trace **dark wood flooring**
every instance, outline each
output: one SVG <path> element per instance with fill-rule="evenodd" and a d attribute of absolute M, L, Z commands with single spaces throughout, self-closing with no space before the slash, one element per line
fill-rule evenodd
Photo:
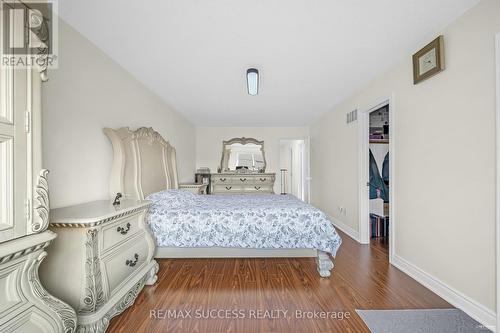
<path fill-rule="evenodd" d="M 288 259 L 159 259 L 160 268 L 157 285 L 145 287 L 132 307 L 111 321 L 108 332 L 305 332 L 370 332 L 354 309 L 451 308 L 448 303 L 388 263 L 388 250 L 386 241 L 373 240 L 371 245 L 361 245 L 342 233 L 343 243 L 338 253 L 332 276 L 326 279 L 320 278 L 316 270 L 316 264 L 314 258 Z M 331 312 L 323 314 L 329 318 L 301 318 L 296 314 L 315 315 L 322 316 L 318 311 Z M 288 310 L 286 315 L 278 310 Z M 207 319 L 203 316 L 216 317 Z"/>

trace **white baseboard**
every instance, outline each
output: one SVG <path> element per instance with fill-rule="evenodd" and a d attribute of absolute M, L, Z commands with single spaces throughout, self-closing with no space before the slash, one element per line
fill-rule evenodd
<path fill-rule="evenodd" d="M 457 291 L 438 279 L 419 268 L 413 264 L 400 257 L 395 253 L 392 259 L 392 264 L 396 267 L 445 300 L 449 303 L 463 311 L 483 325 L 495 332 L 496 320 L 496 314 L 491 310 L 476 302 L 468 297 Z"/>
<path fill-rule="evenodd" d="M 359 232 L 346 224 L 343 222 L 329 215 L 328 217 L 332 222 L 334 226 L 342 231 L 359 243 Z"/>

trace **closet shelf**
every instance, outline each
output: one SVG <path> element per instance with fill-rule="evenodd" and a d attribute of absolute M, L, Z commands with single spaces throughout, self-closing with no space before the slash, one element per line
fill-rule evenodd
<path fill-rule="evenodd" d="M 368 143 L 373 144 L 389 144 L 389 140 L 387 139 L 372 139 L 368 141 L 370 142 Z"/>

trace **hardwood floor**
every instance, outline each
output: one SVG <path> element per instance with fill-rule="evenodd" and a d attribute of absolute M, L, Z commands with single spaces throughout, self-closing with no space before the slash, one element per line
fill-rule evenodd
<path fill-rule="evenodd" d="M 323 332 L 370 332 L 354 309 L 451 308 L 449 304 L 388 263 L 388 251 L 386 241 L 373 241 L 371 245 L 362 246 L 341 232 L 343 243 L 337 255 L 332 277 L 325 279 L 320 278 L 316 270 L 315 260 L 311 258 L 289 259 L 168 259 L 158 260 L 160 267 L 158 283 L 143 290 L 132 307 L 111 321 L 108 332 Z M 296 310 L 300 315 L 307 311 L 328 311 L 327 318 L 298 318 Z M 287 310 L 286 316 L 277 310 Z M 265 314 L 275 316 L 269 319 Z M 206 316 L 215 318 L 196 318 Z"/>

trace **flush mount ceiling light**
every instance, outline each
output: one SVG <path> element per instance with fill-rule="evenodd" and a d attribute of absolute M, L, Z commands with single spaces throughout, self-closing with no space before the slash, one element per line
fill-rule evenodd
<path fill-rule="evenodd" d="M 259 73 L 257 69 L 253 68 L 249 68 L 247 71 L 247 88 L 248 94 L 253 96 L 258 94 L 259 77 Z"/>

